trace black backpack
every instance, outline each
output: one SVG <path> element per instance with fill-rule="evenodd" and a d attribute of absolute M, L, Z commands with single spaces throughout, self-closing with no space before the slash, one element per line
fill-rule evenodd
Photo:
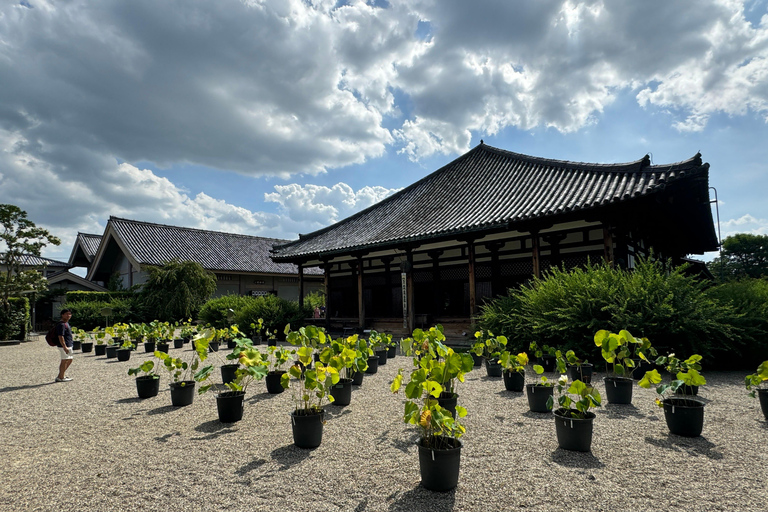
<path fill-rule="evenodd" d="M 56 330 L 59 324 L 60 323 L 56 323 L 48 332 L 45 337 L 46 342 L 53 347 L 61 346 L 61 345 L 58 339 L 58 335 L 56 334 Z"/>

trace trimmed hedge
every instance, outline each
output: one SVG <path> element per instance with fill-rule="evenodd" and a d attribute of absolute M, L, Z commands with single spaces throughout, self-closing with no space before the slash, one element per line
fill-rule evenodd
<path fill-rule="evenodd" d="M 132 299 L 136 294 L 132 292 L 124 291 L 106 292 L 84 291 L 70 291 L 66 293 L 65 300 L 69 305 L 76 302 L 85 301 L 93 301 L 108 302 L 114 299 Z"/>
<path fill-rule="evenodd" d="M 634 271 L 615 269 L 603 264 L 570 270 L 552 269 L 541 279 L 537 279 L 482 307 L 480 327 L 509 337 L 515 350 L 527 350 L 529 342 L 535 341 L 566 350 L 573 349 L 579 356 L 588 358 L 591 362 L 602 364 L 603 360 L 593 341 L 594 333 L 601 328 L 616 332 L 627 328 L 634 336 L 647 336 L 660 353 L 673 352 L 686 357 L 696 352 L 704 356 L 706 368 L 725 367 L 723 356 L 727 354 L 742 355 L 740 348 L 744 329 L 731 321 L 737 314 L 733 306 L 721 302 L 704 290 L 708 284 L 683 274 L 683 267 L 669 269 L 660 262 L 641 261 Z M 745 366 L 752 367 L 754 361 L 748 361 Z"/>
<path fill-rule="evenodd" d="M 18 340 L 22 341 L 26 338 L 30 322 L 30 309 L 29 300 L 25 297 L 9 297 L 10 310 L 7 315 L 2 307 L 0 307 L 0 340 Z"/>
<path fill-rule="evenodd" d="M 64 307 L 71 309 L 73 314 L 70 324 L 79 328 L 87 330 L 91 330 L 97 327 L 105 327 L 107 320 L 101 313 L 101 310 L 106 307 L 112 308 L 112 314 L 109 318 L 109 323 L 112 324 L 119 322 L 129 323 L 146 321 L 144 311 L 141 303 L 139 297 L 134 296 L 130 298 L 115 298 L 109 301 L 99 300 L 79 300 L 71 303 L 67 302 Z"/>
<path fill-rule="evenodd" d="M 203 323 L 210 324 L 218 329 L 228 327 L 232 323 L 227 320 L 230 308 L 235 314 L 258 299 L 250 296 L 230 295 L 226 295 L 208 300 L 201 308 L 198 317 Z"/>

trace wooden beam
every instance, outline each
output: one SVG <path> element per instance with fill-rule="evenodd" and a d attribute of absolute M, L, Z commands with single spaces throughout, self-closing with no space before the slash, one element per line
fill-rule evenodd
<path fill-rule="evenodd" d="M 304 304 L 304 279 L 303 266 L 300 264 L 297 265 L 298 271 L 298 296 L 299 308 L 303 310 Z"/>
<path fill-rule="evenodd" d="M 539 230 L 531 230 L 532 248 L 532 255 L 533 275 L 538 278 L 542 277 L 541 276 L 540 267 L 540 258 L 539 235 Z"/>
<path fill-rule="evenodd" d="M 363 258 L 361 254 L 357 259 L 357 278 L 358 300 L 358 312 L 359 320 L 358 325 L 362 330 L 365 326 L 365 307 L 363 289 Z"/>
<path fill-rule="evenodd" d="M 468 240 L 467 243 L 468 269 L 469 291 L 469 312 L 471 319 L 476 314 L 476 289 L 475 266 L 475 255 L 474 240 Z"/>

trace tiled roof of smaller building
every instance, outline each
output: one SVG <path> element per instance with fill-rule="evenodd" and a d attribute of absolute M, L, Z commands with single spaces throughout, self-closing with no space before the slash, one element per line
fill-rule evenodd
<path fill-rule="evenodd" d="M 563 161 L 525 155 L 488 146 L 482 143 L 478 146 L 419 181 L 363 211 L 326 228 L 307 235 L 300 235 L 299 240 L 275 248 L 273 257 L 278 261 L 290 261 L 412 242 L 506 227 L 535 219 L 552 218 L 566 213 L 589 210 L 646 196 L 688 176 L 708 176 L 709 164 L 703 163 L 699 154 L 686 161 L 662 165 L 652 165 L 648 156 L 634 162 L 615 164 L 600 164 Z M 717 243 L 710 227 L 709 243 Z"/>
<path fill-rule="evenodd" d="M 288 263 L 276 263 L 269 257 L 273 245 L 288 242 L 285 240 L 236 234 L 136 221 L 114 217 L 110 217 L 109 222 L 116 235 L 136 260 L 141 264 L 160 265 L 173 259 L 195 261 L 208 270 L 214 271 L 271 273 L 276 274 L 298 274 L 296 265 Z M 322 274 L 322 270 L 317 268 L 306 268 L 305 274 Z"/>
<path fill-rule="evenodd" d="M 86 257 L 90 260 L 92 260 L 98 250 L 102 237 L 101 235 L 93 234 L 82 233 L 78 233 L 77 240 L 80 244 Z"/>
<path fill-rule="evenodd" d="M 67 269 L 72 267 L 68 263 L 39 256 L 26 254 L 20 256 L 19 261 L 22 266 L 40 267 L 45 266 L 49 268 L 60 267 Z M 1 252 L 0 255 L 4 255 Z"/>

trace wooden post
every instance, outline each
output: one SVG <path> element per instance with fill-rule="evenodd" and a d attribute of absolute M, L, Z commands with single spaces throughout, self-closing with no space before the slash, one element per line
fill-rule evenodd
<path fill-rule="evenodd" d="M 427 252 L 432 261 L 433 265 L 432 286 L 433 299 L 432 310 L 433 316 L 436 318 L 442 313 L 442 295 L 440 279 L 439 257 L 444 252 L 441 250 L 435 250 Z"/>
<path fill-rule="evenodd" d="M 603 229 L 604 241 L 604 259 L 608 265 L 613 266 L 614 260 L 613 238 L 610 226 L 604 225 Z"/>
<path fill-rule="evenodd" d="M 540 268 L 540 255 L 539 238 L 539 234 L 538 230 L 531 230 L 532 242 L 532 255 L 533 273 L 535 277 L 539 278 L 541 277 Z"/>
<path fill-rule="evenodd" d="M 330 331 L 331 321 L 331 287 L 330 274 L 332 265 L 325 261 L 323 266 L 324 272 L 324 278 L 325 300 L 326 305 L 325 314 L 325 325 L 326 331 Z"/>
<path fill-rule="evenodd" d="M 406 327 L 409 334 L 412 333 L 415 327 L 414 287 L 413 274 L 413 256 L 412 251 L 409 247 L 406 251 L 406 260 L 404 269 L 406 276 L 406 289 L 404 295 L 406 299 Z"/>
<path fill-rule="evenodd" d="M 386 309 L 382 312 L 385 317 L 391 317 L 394 315 L 393 310 L 394 310 L 392 302 L 392 290 L 391 267 L 391 263 L 393 260 L 393 256 L 386 256 L 381 258 L 382 263 L 384 264 L 385 280 L 385 287 L 387 295 L 386 305 Z"/>
<path fill-rule="evenodd" d="M 467 240 L 468 248 L 468 267 L 469 289 L 469 312 L 471 319 L 476 314 L 476 289 L 475 266 L 475 257 L 474 240 L 469 240 Z"/>
<path fill-rule="evenodd" d="M 362 330 L 365 326 L 365 308 L 363 288 L 363 258 L 361 254 L 357 259 L 357 264 L 358 272 L 357 277 L 358 299 L 358 311 L 359 321 L 358 325 Z"/>
<path fill-rule="evenodd" d="M 494 297 L 504 292 L 500 284 L 500 278 L 499 251 L 504 244 L 505 243 L 499 242 L 485 243 L 486 249 L 491 252 L 491 296 Z"/>
<path fill-rule="evenodd" d="M 298 271 L 298 298 L 299 308 L 303 310 L 304 304 L 304 282 L 303 267 L 302 263 L 297 265 Z"/>

